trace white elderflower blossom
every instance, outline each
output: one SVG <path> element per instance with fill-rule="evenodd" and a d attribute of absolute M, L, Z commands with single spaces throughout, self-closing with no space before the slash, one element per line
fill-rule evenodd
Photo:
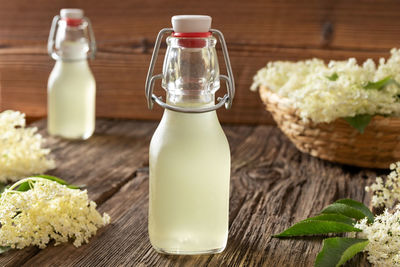
<path fill-rule="evenodd" d="M 315 122 L 330 122 L 338 118 L 354 116 L 360 114 L 400 116 L 399 86 L 393 83 L 388 84 L 381 90 L 362 88 L 369 82 L 376 82 L 385 78 L 390 77 L 400 83 L 400 49 L 391 49 L 391 56 L 388 60 L 382 59 L 377 67 L 373 60 L 369 59 L 359 66 L 353 57 L 346 61 L 330 61 L 328 65 L 319 59 L 314 59 L 296 62 L 278 61 L 269 63 L 255 75 L 251 89 L 255 90 L 260 86 L 265 86 L 282 97 L 287 98 L 298 111 L 300 116 L 305 120 L 311 119 Z"/>
<path fill-rule="evenodd" d="M 51 159 L 47 158 L 51 150 L 42 148 L 40 147 L 44 141 L 41 135 L 37 133 L 37 128 L 25 128 L 25 115 L 17 111 L 8 110 L 0 113 L 0 182 L 4 183 L 8 181 L 15 181 L 19 179 L 30 175 L 43 173 L 46 171 L 55 167 L 55 162 Z"/>
<path fill-rule="evenodd" d="M 381 267 L 393 267 L 400 266 L 400 206 L 396 206 L 392 213 L 385 209 L 384 213 L 375 217 L 374 223 L 368 224 L 366 217 L 354 226 L 362 230 L 362 232 L 358 235 L 369 240 L 369 244 L 365 247 L 364 251 L 368 253 L 368 261 L 374 265 Z"/>
<path fill-rule="evenodd" d="M 384 206 L 387 208 L 392 208 L 400 199 L 400 162 L 390 164 L 391 173 L 386 177 L 385 183 L 381 177 L 376 177 L 376 182 L 370 186 L 366 186 L 365 190 L 367 192 L 373 191 L 372 202 L 373 207 L 380 207 Z"/>
<path fill-rule="evenodd" d="M 15 248 L 21 249 L 28 246 L 37 246 L 43 249 L 51 240 L 55 240 L 55 245 L 66 242 L 70 239 L 74 240 L 73 244 L 78 247 L 83 243 L 87 243 L 90 237 L 96 233 L 97 229 L 109 223 L 111 219 L 105 212 L 102 217 L 96 209 L 96 203 L 89 200 L 86 190 L 72 189 L 53 181 L 36 177 L 21 180 L 2 193 L 0 199 L 0 246 Z M 30 183 L 31 189 L 24 192 L 13 190 L 26 181 Z"/>

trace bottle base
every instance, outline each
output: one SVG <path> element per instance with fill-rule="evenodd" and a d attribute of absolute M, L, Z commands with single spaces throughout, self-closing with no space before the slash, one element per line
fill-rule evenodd
<path fill-rule="evenodd" d="M 53 133 L 48 130 L 48 133 L 53 136 L 67 140 L 71 140 L 71 141 L 75 140 L 79 141 L 80 140 L 86 140 L 93 136 L 93 132 L 86 133 L 82 135 L 72 136 L 67 136 L 63 134 L 57 133 Z"/>
<path fill-rule="evenodd" d="M 225 248 L 226 247 L 212 249 L 208 250 L 196 251 L 188 251 L 176 249 L 177 250 L 171 249 L 172 250 L 168 249 L 159 248 L 153 245 L 152 246 L 158 253 L 170 255 L 196 255 L 213 254 L 217 254 L 222 252 Z"/>

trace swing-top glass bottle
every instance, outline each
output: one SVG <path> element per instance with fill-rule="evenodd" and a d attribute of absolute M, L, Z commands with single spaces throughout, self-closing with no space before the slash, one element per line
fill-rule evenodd
<path fill-rule="evenodd" d="M 216 109 L 224 105 L 230 108 L 234 95 L 234 83 L 225 41 L 221 32 L 211 29 L 211 16 L 174 16 L 172 19 L 173 29 L 162 29 L 158 35 L 146 82 L 146 94 L 149 108 L 152 108 L 154 101 L 165 109 L 163 117 L 151 140 L 149 155 L 150 178 L 149 223 L 149 234 L 152 245 L 158 252 L 172 254 L 193 254 L 218 253 L 225 248 L 228 235 L 229 185 L 230 175 L 230 154 L 229 145 L 217 117 Z M 167 39 L 168 48 L 164 60 L 162 74 L 152 76 L 161 41 L 164 34 L 171 34 Z M 228 76 L 220 75 L 217 55 L 215 47 L 217 40 L 214 36 L 218 37 L 221 43 L 227 68 Z M 153 93 L 154 82 L 158 79 L 162 79 L 162 86 L 166 91 L 166 102 Z M 220 79 L 227 83 L 227 94 L 215 101 L 215 94 L 220 86 Z"/>
<path fill-rule="evenodd" d="M 56 62 L 48 80 L 48 131 L 50 134 L 70 139 L 87 139 L 93 134 L 95 127 L 95 99 L 96 85 L 94 77 L 90 69 L 87 59 L 95 56 L 96 48 L 94 36 L 89 19 L 83 16 L 83 10 L 79 9 L 62 9 L 59 16 L 54 17 L 49 37 L 48 46 L 48 53 Z"/>

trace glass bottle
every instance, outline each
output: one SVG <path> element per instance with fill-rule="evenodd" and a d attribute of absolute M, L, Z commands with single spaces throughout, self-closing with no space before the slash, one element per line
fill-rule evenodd
<path fill-rule="evenodd" d="M 50 134 L 70 139 L 87 139 L 93 134 L 95 127 L 95 101 L 96 85 L 94 77 L 90 69 L 87 58 L 94 58 L 96 48 L 94 36 L 90 22 L 88 18 L 84 17 L 82 9 L 61 9 L 60 16 L 55 16 L 51 27 L 48 44 L 48 50 L 49 54 L 56 62 L 48 80 L 48 131 Z"/>
<path fill-rule="evenodd" d="M 228 142 L 217 117 L 216 109 L 224 105 L 230 108 L 234 95 L 234 83 L 226 46 L 222 33 L 216 30 L 210 30 L 211 16 L 174 16 L 172 19 L 173 29 L 162 29 L 158 35 L 146 83 L 146 94 L 150 109 L 155 101 L 165 109 L 162 119 L 152 138 L 149 153 L 150 182 L 149 203 L 149 235 L 152 246 L 160 253 L 175 254 L 204 254 L 221 252 L 225 248 L 228 235 L 229 190 L 230 176 L 230 151 Z M 162 38 L 165 33 L 172 33 L 167 39 L 168 48 L 165 56 L 162 74 L 152 76 L 157 55 Z M 215 46 L 218 40 L 212 35 L 217 35 L 222 45 L 229 77 L 219 74 L 219 67 Z M 162 86 L 166 91 L 166 102 L 153 94 L 154 81 L 162 78 Z M 227 83 L 228 93 L 215 103 L 215 93 L 219 88 L 221 79 Z"/>

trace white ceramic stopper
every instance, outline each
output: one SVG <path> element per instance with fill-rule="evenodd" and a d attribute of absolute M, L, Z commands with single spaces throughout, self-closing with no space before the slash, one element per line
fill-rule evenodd
<path fill-rule="evenodd" d="M 60 11 L 60 15 L 62 19 L 67 19 L 65 18 L 74 19 L 82 19 L 84 15 L 84 13 L 82 9 L 77 9 L 67 8 L 65 9 L 61 9 Z"/>
<path fill-rule="evenodd" d="M 212 18 L 210 16 L 202 15 L 179 15 L 171 17 L 171 20 L 174 32 L 181 33 L 193 33 L 206 32 L 210 31 Z"/>

